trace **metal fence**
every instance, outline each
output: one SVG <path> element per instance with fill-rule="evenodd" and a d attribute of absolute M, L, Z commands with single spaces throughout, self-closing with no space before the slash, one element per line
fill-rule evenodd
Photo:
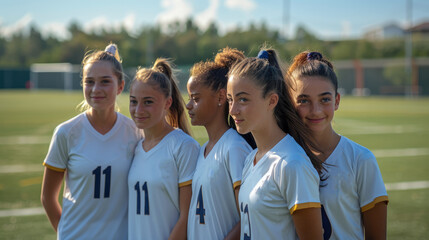
<path fill-rule="evenodd" d="M 357 60 L 335 61 L 333 63 L 338 76 L 340 92 L 344 95 L 399 95 L 397 96 L 416 95 L 429 96 L 429 58 L 415 58 L 409 66 L 404 59 L 367 59 Z M 35 64 L 29 69 L 0 69 L 0 89 L 6 89 L 21 88 L 79 90 L 81 89 L 81 73 L 80 65 L 73 65 L 66 63 L 58 64 Z M 186 91 L 186 83 L 189 77 L 189 70 L 191 66 L 178 66 L 177 78 L 179 87 L 182 91 Z M 128 68 L 123 70 L 126 76 L 126 83 L 125 90 L 129 90 L 129 84 L 136 72 L 136 68 Z"/>

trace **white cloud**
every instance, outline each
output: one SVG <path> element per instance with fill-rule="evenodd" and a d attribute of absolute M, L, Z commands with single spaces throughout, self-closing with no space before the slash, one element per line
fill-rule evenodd
<path fill-rule="evenodd" d="M 14 33 L 23 31 L 24 30 L 30 25 L 33 20 L 32 16 L 30 14 L 26 14 L 25 16 L 20 19 L 16 22 L 11 25 L 7 26 L 0 26 L 0 34 L 5 37 L 11 37 Z"/>
<path fill-rule="evenodd" d="M 164 10 L 164 11 L 159 14 L 156 18 L 156 21 L 165 27 L 167 24 L 172 22 L 177 21 L 183 22 L 184 21 L 191 16 L 193 10 L 191 5 L 188 1 L 184 0 L 162 0 L 161 5 Z"/>
<path fill-rule="evenodd" d="M 68 32 L 68 28 L 65 24 L 57 22 L 53 22 L 45 24 L 41 28 L 41 32 L 43 36 L 49 36 L 47 35 L 55 36 L 60 39 L 62 40 L 67 39 L 71 37 L 69 30 Z"/>
<path fill-rule="evenodd" d="M 204 30 L 208 27 L 210 23 L 215 21 L 217 16 L 217 11 L 219 8 L 219 0 L 210 0 L 210 4 L 207 9 L 206 9 L 195 16 L 195 22 L 200 28 Z"/>
<path fill-rule="evenodd" d="M 109 17 L 103 16 L 99 16 L 83 24 L 83 30 L 87 32 L 91 32 L 100 33 L 103 29 L 119 31 L 122 27 L 130 34 L 132 34 L 136 33 L 137 29 L 136 28 L 136 18 L 134 13 L 128 13 L 124 18 L 124 19 L 117 21 L 111 21 Z"/>
<path fill-rule="evenodd" d="M 136 17 L 134 13 L 129 13 L 124 19 L 122 24 L 129 34 L 135 34 L 137 31 L 136 21 Z"/>
<path fill-rule="evenodd" d="M 344 38 L 346 38 L 350 37 L 351 29 L 351 23 L 348 21 L 344 21 L 341 23 L 342 27 L 342 37 Z"/>
<path fill-rule="evenodd" d="M 92 32 L 101 33 L 101 30 L 104 29 L 112 29 L 113 26 L 112 25 L 107 18 L 108 17 L 103 16 L 99 16 L 83 24 L 83 30 L 86 32 Z"/>
<path fill-rule="evenodd" d="M 256 8 L 256 3 L 252 0 L 225 0 L 225 6 L 231 9 L 238 9 L 244 11 L 251 11 Z"/>

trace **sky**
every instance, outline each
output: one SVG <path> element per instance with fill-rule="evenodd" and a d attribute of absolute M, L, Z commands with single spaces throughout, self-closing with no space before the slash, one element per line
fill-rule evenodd
<path fill-rule="evenodd" d="M 86 31 L 92 31 L 103 27 L 111 29 L 124 26 L 130 34 L 137 33 L 141 27 L 157 24 L 164 26 L 175 20 L 184 21 L 190 17 L 204 30 L 210 22 L 216 22 L 221 34 L 237 27 L 245 28 L 252 22 L 258 24 L 264 21 L 269 28 L 277 30 L 286 37 L 293 37 L 297 27 L 301 25 L 321 39 L 331 39 L 358 38 L 371 29 L 390 23 L 395 23 L 401 26 L 407 26 L 409 18 L 414 25 L 429 20 L 429 0 L 276 0 L 114 0 L 76 0 L 70 1 L 48 0 L 1 0 L 0 15 L 0 35 L 7 37 L 18 31 L 22 31 L 32 24 L 36 26 L 45 36 L 52 34 L 65 40 L 69 35 L 67 28 L 72 21 L 78 22 Z M 407 5 L 411 1 L 411 19 L 407 14 Z"/>

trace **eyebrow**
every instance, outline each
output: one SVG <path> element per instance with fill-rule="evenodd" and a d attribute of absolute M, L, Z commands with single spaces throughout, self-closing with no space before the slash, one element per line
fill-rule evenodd
<path fill-rule="evenodd" d="M 240 92 L 234 95 L 237 97 L 241 95 L 251 95 L 249 93 L 245 92 Z"/>
<path fill-rule="evenodd" d="M 320 94 L 319 95 L 319 96 L 328 95 L 332 95 L 332 93 L 330 92 L 325 92 Z"/>
<path fill-rule="evenodd" d="M 324 92 L 320 94 L 317 96 L 331 95 L 332 97 L 332 93 L 330 92 Z M 297 97 L 297 98 L 301 98 L 310 97 L 310 96 L 306 94 L 302 94 L 298 96 Z"/>
<path fill-rule="evenodd" d="M 143 100 L 151 99 L 155 99 L 156 98 L 150 96 L 148 97 L 144 97 Z M 137 100 L 137 97 L 130 95 L 130 98 L 136 98 Z"/>
<path fill-rule="evenodd" d="M 86 76 L 82 78 L 86 80 L 87 79 L 94 79 L 97 77 L 90 76 Z M 106 76 L 102 76 L 98 78 L 105 79 L 105 78 L 112 79 L 113 77 L 108 75 Z"/>

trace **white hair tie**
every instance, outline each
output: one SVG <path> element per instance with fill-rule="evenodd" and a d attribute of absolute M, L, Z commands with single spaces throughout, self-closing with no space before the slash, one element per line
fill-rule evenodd
<path fill-rule="evenodd" d="M 105 52 L 107 52 L 111 54 L 121 63 L 122 61 L 119 55 L 118 50 L 116 44 L 110 43 L 112 44 L 110 44 L 105 48 Z"/>

